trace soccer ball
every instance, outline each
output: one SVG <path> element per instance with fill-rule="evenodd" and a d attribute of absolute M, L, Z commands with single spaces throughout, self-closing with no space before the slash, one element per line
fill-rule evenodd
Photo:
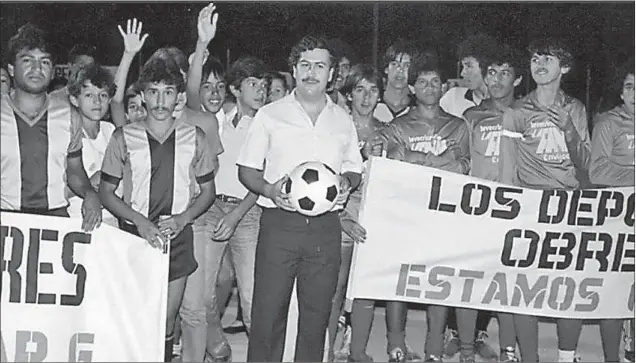
<path fill-rule="evenodd" d="M 333 169 L 323 163 L 311 161 L 303 163 L 298 166 L 289 174 L 289 178 L 283 187 L 284 191 L 290 195 L 290 201 L 295 207 L 298 212 L 307 216 L 316 216 L 330 211 L 336 203 L 336 199 L 339 193 L 338 178 Z"/>

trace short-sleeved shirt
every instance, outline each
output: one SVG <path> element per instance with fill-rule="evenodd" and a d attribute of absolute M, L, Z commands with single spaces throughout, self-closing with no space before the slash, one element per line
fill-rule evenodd
<path fill-rule="evenodd" d="M 510 132 L 520 134 L 525 138 L 510 139 L 513 146 L 512 150 L 501 150 L 508 153 L 503 157 L 502 168 L 508 170 L 503 172 L 512 174 L 512 183 L 519 186 L 534 189 L 575 189 L 579 187 L 576 168 L 571 160 L 564 134 L 552 121 L 547 108 L 539 104 L 535 90 L 513 104 L 513 109 L 504 113 L 504 132 Z M 590 137 L 588 131 L 585 107 L 580 101 L 559 90 L 555 103 L 565 109 L 571 117 L 574 126 L 582 142 L 583 147 L 590 149 Z"/>
<path fill-rule="evenodd" d="M 24 210 L 41 211 L 68 207 L 68 202 L 65 194 L 67 158 L 82 157 L 82 128 L 79 114 L 70 105 L 68 99 L 48 98 L 42 110 L 32 119 L 22 113 L 14 104 L 9 95 L 3 95 L 0 108 L 1 160 L 1 208 L 7 210 Z"/>
<path fill-rule="evenodd" d="M 215 183 L 217 193 L 242 199 L 248 192 L 244 185 L 238 180 L 238 167 L 236 163 L 238 159 L 239 154 L 247 136 L 248 130 L 254 119 L 246 115 L 239 117 L 235 111 L 232 118 L 227 118 L 222 124 L 220 136 L 222 144 L 224 145 L 224 152 L 219 157 L 219 168 L 216 176 Z M 238 118 L 236 126 L 232 123 Z"/>
<path fill-rule="evenodd" d="M 591 158 L 589 171 L 591 183 L 606 186 L 634 186 L 635 178 L 635 123 L 634 114 L 628 112 L 623 105 L 597 116 L 592 135 Z"/>
<path fill-rule="evenodd" d="M 358 140 L 355 127 L 351 117 L 344 109 L 334 103 L 329 97 L 325 96 L 327 103 L 313 124 L 309 116 L 297 100 L 295 90 L 285 97 L 260 108 L 251 124 L 237 161 L 238 165 L 264 171 L 264 180 L 272 184 L 304 162 L 313 161 L 322 162 L 340 173 L 349 172 L 361 173 L 362 168 L 362 158 L 358 148 Z M 256 203 L 265 208 L 276 208 L 275 202 L 261 195 Z"/>
<path fill-rule="evenodd" d="M 187 107 L 185 107 L 181 113 L 177 117 L 177 119 L 181 119 L 190 125 L 199 127 L 206 134 L 206 138 L 211 145 L 211 149 L 215 155 L 222 154 L 224 150 L 219 135 L 219 123 L 215 115 L 208 112 L 204 112 L 193 110 Z"/>
<path fill-rule="evenodd" d="M 484 100 L 480 105 L 472 107 L 465 111 L 463 117 L 466 121 L 470 132 L 470 175 L 480 178 L 492 181 L 499 181 L 499 166 L 500 144 L 501 136 L 503 128 L 503 121 L 504 109 L 500 109 L 492 100 Z"/>
<path fill-rule="evenodd" d="M 82 147 L 82 161 L 87 175 L 90 179 L 95 173 L 100 171 L 102 166 L 104 155 L 109 142 L 112 135 L 115 130 L 115 126 L 110 122 L 100 121 L 100 131 L 94 139 L 89 138 L 83 130 Z M 77 196 L 69 198 L 69 203 L 68 212 L 71 217 L 77 218 L 81 218 L 81 213 L 82 199 Z M 114 218 L 106 209 L 102 209 L 103 221 L 107 218 L 111 219 Z"/>
<path fill-rule="evenodd" d="M 456 141 L 460 148 L 460 155 L 458 159 L 441 167 L 439 169 L 464 174 L 468 173 L 469 165 L 469 138 L 468 131 L 465 121 L 449 114 L 441 110 L 436 120 L 427 120 L 420 117 L 418 111 L 415 107 L 407 114 L 397 118 L 369 139 L 371 143 L 380 140 L 386 143 L 387 151 L 396 148 L 402 148 L 413 151 L 435 155 L 440 155 L 445 149 L 445 144 L 452 139 Z"/>
<path fill-rule="evenodd" d="M 206 135 L 200 128 L 188 124 L 177 119 L 172 127 L 163 138 L 156 137 L 147 126 L 146 122 L 135 122 L 116 129 L 112 136 L 105 153 L 102 169 L 102 180 L 116 185 L 123 181 L 123 200 L 135 210 L 154 222 L 161 216 L 178 214 L 184 212 L 190 204 L 195 194 L 195 184 L 202 184 L 212 180 L 217 166 L 210 143 L 206 139 Z"/>
<path fill-rule="evenodd" d="M 444 94 L 440 100 L 440 107 L 446 112 L 456 117 L 461 118 L 466 110 L 472 107 L 479 105 L 482 101 L 482 99 L 478 98 L 471 89 L 464 87 L 453 87 Z"/>

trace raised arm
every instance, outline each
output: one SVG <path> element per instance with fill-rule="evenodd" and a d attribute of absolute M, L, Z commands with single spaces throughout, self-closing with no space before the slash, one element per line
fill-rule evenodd
<path fill-rule="evenodd" d="M 203 65 L 205 61 L 207 47 L 210 41 L 216 36 L 218 13 L 215 13 L 215 5 L 211 3 L 200 11 L 197 23 L 198 37 L 192 62 L 187 75 L 187 85 L 186 89 L 187 99 L 187 107 L 199 111 L 201 108 L 201 102 L 199 92 L 201 84 L 202 72 Z"/>
<path fill-rule="evenodd" d="M 148 33 L 140 37 L 143 24 L 135 19 L 131 20 L 127 19 L 126 33 L 119 24 L 118 29 L 123 39 L 124 45 L 124 51 L 118 68 L 115 77 L 116 92 L 111 101 L 111 112 L 113 120 L 116 126 L 122 126 L 126 124 L 125 111 L 123 101 L 126 89 L 126 83 L 130 67 L 135 56 L 139 52 L 148 36 Z"/>

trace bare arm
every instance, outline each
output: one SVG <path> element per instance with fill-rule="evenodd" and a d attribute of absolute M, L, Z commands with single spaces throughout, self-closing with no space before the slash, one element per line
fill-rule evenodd
<path fill-rule="evenodd" d="M 196 110 L 200 110 L 201 106 L 200 94 L 199 93 L 202 75 L 202 68 L 204 63 L 205 53 L 208 45 L 214 37 L 216 33 L 217 25 L 218 13 L 214 13 L 215 9 L 215 5 L 211 4 L 200 11 L 197 23 L 198 37 L 192 62 L 189 69 L 187 77 L 186 93 L 187 97 L 187 107 Z"/>

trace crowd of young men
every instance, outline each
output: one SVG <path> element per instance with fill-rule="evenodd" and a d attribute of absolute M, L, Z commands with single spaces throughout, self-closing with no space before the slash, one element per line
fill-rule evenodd
<path fill-rule="evenodd" d="M 374 300 L 357 299 L 345 310 L 345 294 L 354 243 L 363 243 L 367 233 L 357 221 L 365 162 L 370 156 L 385 157 L 526 188 L 571 190 L 580 188 L 634 186 L 634 61 L 616 69 L 618 86 L 605 96 L 615 100 L 589 124 L 584 104 L 562 91 L 561 82 L 573 66 L 573 56 L 564 44 L 546 38 L 528 47 L 528 56 L 484 34 L 468 38 L 458 47 L 465 87 L 449 88 L 435 51 L 398 40 L 387 49 L 381 69 L 355 62 L 355 56 L 344 42 L 307 35 L 292 47 L 288 60 L 295 86 L 282 73 L 269 70 L 261 59 L 249 56 L 238 58 L 227 71 L 206 49 L 216 35 L 218 16 L 212 3 L 199 12 L 196 47 L 189 60 L 177 47 L 164 47 L 151 54 L 135 83 L 126 85 L 130 65 L 148 36 L 135 18 L 119 29 L 125 50 L 115 76 L 99 65 L 91 48 L 75 47 L 69 55 L 69 84 L 48 94 L 53 74 L 53 60 L 43 31 L 28 23 L 8 42 L 7 69 L 2 68 L 1 154 L 2 211 L 82 218 L 84 230 L 91 231 L 103 222 L 146 239 L 154 247 L 163 249 L 170 243 L 170 261 L 165 357 L 170 362 L 177 332 L 182 361 L 232 361 L 232 352 L 220 321 L 233 277 L 238 287 L 243 324 L 249 336 L 248 361 L 282 361 L 291 291 L 296 282 L 300 315 L 295 361 L 322 361 L 327 334 L 330 361 L 373 361 L 366 352 L 374 314 Z M 407 303 L 389 300 L 386 305 L 387 351 L 389 361 L 436 361 L 459 354 L 461 362 L 475 361 L 475 355 L 504 362 L 538 361 L 538 319 L 534 316 L 499 313 L 499 353 L 483 341 L 492 313 L 470 309 L 431 305 L 427 306 L 427 332 L 423 358 L 406 342 Z M 282 187 L 294 166 L 309 160 L 320 160 L 338 172 L 341 190 L 336 208 L 321 216 L 307 217 L 295 211 Z M 557 319 L 558 361 L 575 361 L 582 319 Z M 618 362 L 623 320 L 607 319 L 600 322 L 603 351 L 607 362 Z M 538 86 L 526 96 L 515 97 L 516 89 L 529 75 Z M 334 349 L 337 333 L 346 332 L 347 343 L 342 350 Z M 633 339 L 626 346 L 625 358 L 634 362 Z M 633 321 L 626 335 L 633 338 Z"/>

